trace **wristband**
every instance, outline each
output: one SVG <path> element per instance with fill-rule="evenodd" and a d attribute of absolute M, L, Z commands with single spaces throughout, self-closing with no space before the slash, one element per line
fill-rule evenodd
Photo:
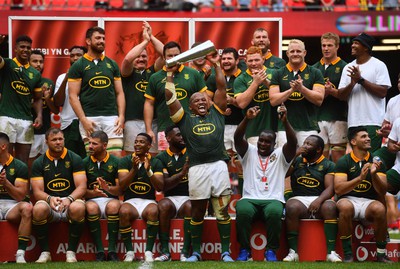
<path fill-rule="evenodd" d="M 50 201 L 52 197 L 51 195 L 48 195 L 46 199 L 46 201 L 50 206 Z"/>
<path fill-rule="evenodd" d="M 71 203 L 75 201 L 75 199 L 70 195 L 67 196 L 67 197 L 70 201 Z"/>
<path fill-rule="evenodd" d="M 150 169 L 151 170 L 147 171 L 147 174 L 149 178 L 153 176 L 153 174 L 154 174 L 152 170 Z"/>
<path fill-rule="evenodd" d="M 357 82 L 357 84 L 363 85 L 363 84 L 365 80 L 365 79 L 361 77 Z"/>
<path fill-rule="evenodd" d="M 168 71 L 167 74 L 167 76 L 172 77 L 173 76 L 173 72 Z"/>

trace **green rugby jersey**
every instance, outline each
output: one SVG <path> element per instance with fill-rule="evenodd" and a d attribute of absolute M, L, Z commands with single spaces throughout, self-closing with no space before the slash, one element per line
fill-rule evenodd
<path fill-rule="evenodd" d="M 186 152 L 186 148 L 181 151 L 176 160 L 175 155 L 168 147 L 167 150 L 161 152 L 155 157 L 160 160 L 163 166 L 163 173 L 168 175 L 170 177 L 180 172 L 184 165 L 188 156 Z M 164 196 L 168 197 L 169 196 L 189 196 L 188 187 L 188 179 L 186 175 L 178 185 L 173 188 L 169 190 L 164 192 Z"/>
<path fill-rule="evenodd" d="M 164 131 L 167 126 L 173 125 L 173 124 L 170 118 L 168 106 L 166 105 L 165 96 L 166 70 L 165 66 L 163 69 L 155 73 L 150 78 L 148 86 L 146 89 L 145 97 L 154 100 L 155 114 L 157 118 L 158 132 Z M 185 111 L 189 111 L 189 100 L 192 94 L 207 90 L 205 82 L 201 75 L 197 70 L 181 65 L 177 72 L 175 73 L 173 78 L 175 86 L 177 98 Z"/>
<path fill-rule="evenodd" d="M 114 85 L 114 81 L 121 79 L 120 69 L 115 61 L 103 55 L 96 65 L 95 60 L 87 54 L 83 54 L 85 55 L 71 66 L 68 72 L 68 81 L 81 81 L 81 88 L 79 96 L 82 107 L 86 117 L 107 116 L 114 116 L 118 115 L 116 97 Z"/>
<path fill-rule="evenodd" d="M 283 60 L 283 59 L 273 55 L 272 54 L 271 52 L 268 52 L 266 56 L 265 55 L 264 66 L 267 67 L 269 69 L 279 69 L 285 66 L 286 64 L 285 60 Z"/>
<path fill-rule="evenodd" d="M 137 198 L 155 200 L 156 198 L 155 193 L 156 191 L 151 182 L 146 170 L 142 164 L 135 176 L 131 181 L 124 193 L 124 201 L 134 198 Z M 121 158 L 118 167 L 118 172 L 129 172 L 132 168 L 133 164 L 132 159 L 135 153 Z M 154 174 L 162 174 L 162 166 L 161 161 L 157 159 L 152 157 L 149 153 L 147 157 L 150 159 L 150 168 Z"/>
<path fill-rule="evenodd" d="M 13 118 L 32 121 L 33 117 L 31 111 L 34 92 L 41 92 L 41 73 L 28 64 L 23 65 L 15 58 L 13 59 L 3 58 L 4 62 L 4 66 L 0 71 L 0 91 L 1 95 L 0 104 L 0 116 L 5 116 Z"/>
<path fill-rule="evenodd" d="M 312 163 L 308 163 L 306 159 L 300 156 L 296 158 L 292 165 L 294 170 L 290 178 L 292 191 L 294 196 L 318 196 L 325 190 L 324 179 L 326 174 L 334 174 L 335 164 L 322 155 L 316 162 Z"/>
<path fill-rule="evenodd" d="M 271 106 L 269 99 L 269 89 L 264 84 L 260 84 L 252 100 L 246 108 L 241 111 L 244 116 L 248 108 L 255 106 L 260 106 L 260 112 L 257 117 L 249 121 L 245 134 L 247 138 L 252 137 L 258 137 L 261 132 L 266 129 L 276 131 L 277 129 L 277 125 L 278 117 L 276 109 Z M 247 69 L 246 72 L 242 73 L 234 82 L 234 87 L 235 97 L 242 93 L 246 91 L 253 81 L 251 70 Z M 266 70 L 268 79 L 272 79 L 274 71 L 270 69 L 264 68 Z"/>
<path fill-rule="evenodd" d="M 51 126 L 51 112 L 49 107 L 47 106 L 46 102 L 42 96 L 43 105 L 42 110 L 42 127 L 39 129 L 34 128 L 34 134 L 45 134 L 45 133 Z M 42 77 L 41 84 L 41 86 L 46 85 L 46 87 L 51 87 L 51 88 L 54 95 L 54 87 L 55 85 L 53 81 L 47 78 Z M 33 116 L 34 114 L 34 118 L 36 117 L 36 113 L 33 108 L 32 111 Z"/>
<path fill-rule="evenodd" d="M 39 180 L 43 181 L 44 187 L 44 192 L 53 196 L 66 197 L 72 193 L 75 189 L 75 185 L 73 176 L 76 174 L 85 174 L 85 171 L 82 160 L 77 154 L 64 148 L 64 150 L 60 158 L 56 160 L 49 155 L 49 150 L 46 151 L 46 154 L 42 155 L 33 162 L 31 180 Z"/>
<path fill-rule="evenodd" d="M 342 101 L 336 98 L 331 95 L 327 95 L 322 104 L 318 109 L 318 121 L 347 121 L 347 116 L 348 106 L 347 101 Z M 329 79 L 335 89 L 338 89 L 343 69 L 347 63 L 339 57 L 334 61 L 325 69 L 325 64 L 322 59 L 318 62 L 312 66 L 320 70 L 323 75 L 325 83 Z"/>
<path fill-rule="evenodd" d="M 229 108 L 231 112 L 230 114 L 225 116 L 225 124 L 228 125 L 238 125 L 241 121 L 243 118 L 242 110 L 239 108 L 229 103 L 228 108 Z M 236 73 L 229 77 L 229 80 L 225 74 L 226 88 L 226 92 L 230 97 L 234 98 L 234 88 L 233 86 L 236 79 L 242 72 L 239 68 Z M 211 74 L 206 83 L 208 90 L 214 93 L 217 89 L 215 74 Z"/>
<path fill-rule="evenodd" d="M 122 83 L 124 91 L 126 103 L 125 118 L 126 121 L 131 120 L 143 120 L 143 111 L 145 99 L 144 95 L 147 87 L 150 76 L 155 72 L 153 65 L 149 68 L 141 71 L 135 69 L 130 76 L 126 77 L 122 77 Z"/>
<path fill-rule="evenodd" d="M 315 130 L 319 131 L 317 120 L 317 106 L 306 100 L 304 96 L 299 92 L 293 92 L 285 103 L 288 112 L 287 117 L 295 131 L 308 131 Z M 289 82 L 296 79 L 300 75 L 303 81 L 303 85 L 312 91 L 314 85 L 318 84 L 324 88 L 324 80 L 321 72 L 317 69 L 304 63 L 296 75 L 288 63 L 286 66 L 275 71 L 272 77 L 270 87 L 275 86 L 279 86 L 281 93 L 291 88 Z M 283 131 L 284 129 L 281 121 L 278 122 L 278 131 Z"/>
<path fill-rule="evenodd" d="M 186 144 L 189 160 L 190 167 L 200 164 L 215 162 L 221 160 L 228 160 L 228 158 L 224 144 L 224 140 L 225 118 L 222 111 L 213 104 L 205 116 L 200 116 L 186 112 L 185 113 L 182 118 L 177 124 L 179 127 Z"/>
<path fill-rule="evenodd" d="M 347 181 L 350 181 L 357 177 L 361 174 L 361 170 L 364 164 L 368 162 L 371 163 L 373 162 L 373 157 L 369 152 L 366 158 L 362 160 L 357 158 L 352 152 L 347 154 L 340 158 L 336 164 L 335 171 L 335 175 L 347 175 Z M 360 183 L 351 191 L 338 198 L 349 196 L 351 196 L 378 200 L 378 196 L 372 184 L 372 181 L 370 173 L 368 173 L 366 179 Z M 378 171 L 378 174 L 385 174 L 386 169 L 383 163 Z"/>
<path fill-rule="evenodd" d="M 97 160 L 92 156 L 88 156 L 83 159 L 83 163 L 85 168 L 87 180 L 87 190 L 93 190 L 95 186 L 99 187 L 97 180 L 98 177 L 102 177 L 106 182 L 110 186 L 115 186 L 118 181 L 118 170 L 119 158 L 113 155 L 107 153 L 106 157 L 102 160 Z M 118 199 L 118 196 L 115 196 L 106 191 L 102 189 L 102 191 L 106 193 L 109 198 L 113 198 Z M 91 197 L 86 199 L 92 199 Z"/>
<path fill-rule="evenodd" d="M 9 158 L 3 167 L 5 169 L 6 173 L 6 177 L 9 182 L 14 185 L 16 181 L 20 181 L 25 183 L 28 184 L 29 173 L 28 172 L 28 166 L 23 162 L 17 159 L 10 155 Z M 0 200 L 15 200 L 8 193 L 4 186 L 0 184 Z"/>

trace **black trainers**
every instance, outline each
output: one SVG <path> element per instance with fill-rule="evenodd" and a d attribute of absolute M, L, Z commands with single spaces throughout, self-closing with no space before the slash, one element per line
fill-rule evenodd
<path fill-rule="evenodd" d="M 343 260 L 344 263 L 348 263 L 353 262 L 353 255 L 351 254 L 345 254 Z"/>
<path fill-rule="evenodd" d="M 106 261 L 106 257 L 104 252 L 100 252 L 96 253 L 96 261 Z"/>
<path fill-rule="evenodd" d="M 119 259 L 116 252 L 109 252 L 108 255 L 108 261 L 118 262 L 119 260 Z"/>
<path fill-rule="evenodd" d="M 389 259 L 387 255 L 383 255 L 385 256 L 378 256 L 376 261 L 378 262 L 387 263 L 394 263 L 393 261 Z"/>

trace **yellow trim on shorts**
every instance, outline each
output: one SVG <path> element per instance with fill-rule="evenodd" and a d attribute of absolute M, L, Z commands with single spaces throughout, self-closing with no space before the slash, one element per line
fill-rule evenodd
<path fill-rule="evenodd" d="M 221 224 L 226 225 L 231 223 L 231 218 L 227 219 L 229 220 L 217 220 L 217 223 Z"/>
<path fill-rule="evenodd" d="M 329 220 L 324 220 L 324 224 L 325 223 L 337 224 L 338 222 L 338 220 L 336 219 L 333 219 Z"/>
<path fill-rule="evenodd" d="M 157 226 L 159 225 L 159 221 L 152 221 L 148 220 L 146 223 L 150 225 Z"/>
<path fill-rule="evenodd" d="M 204 220 L 199 222 L 196 222 L 191 219 L 190 224 L 193 225 L 199 225 L 203 224 Z"/>

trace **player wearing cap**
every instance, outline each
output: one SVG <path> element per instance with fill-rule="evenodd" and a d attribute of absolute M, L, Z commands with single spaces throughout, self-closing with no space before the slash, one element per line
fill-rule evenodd
<path fill-rule="evenodd" d="M 362 33 L 353 39 L 351 49 L 351 53 L 356 59 L 344 67 L 339 85 L 338 97 L 343 100 L 348 100 L 348 125 L 349 129 L 359 126 L 363 126 L 367 128 L 368 133 L 371 140 L 371 147 L 370 151 L 373 152 L 381 146 L 382 138 L 375 132 L 379 130 L 384 119 L 385 109 L 385 99 L 388 89 L 391 85 L 388 69 L 384 63 L 371 55 L 373 46 L 375 41 L 374 38 L 364 33 Z"/>

